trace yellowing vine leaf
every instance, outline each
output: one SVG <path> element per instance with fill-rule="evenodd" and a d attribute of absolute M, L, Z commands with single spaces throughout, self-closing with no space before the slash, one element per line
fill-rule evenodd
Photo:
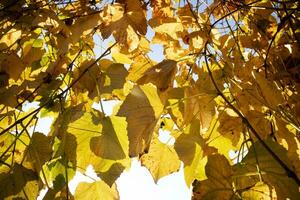
<path fill-rule="evenodd" d="M 141 156 L 141 161 L 142 165 L 149 169 L 150 172 L 155 182 L 156 182 L 161 178 L 179 170 L 180 165 L 180 161 L 173 147 L 169 145 L 165 144 L 161 142 L 157 139 L 153 139 L 150 145 L 149 152 Z"/>
<path fill-rule="evenodd" d="M 184 171 L 186 184 L 189 186 L 192 184 L 195 179 L 200 180 L 206 179 L 205 169 L 204 168 L 207 161 L 207 157 L 206 156 L 210 154 L 216 150 L 205 144 L 205 140 L 201 137 L 200 132 L 200 126 L 198 121 L 194 120 L 190 127 L 187 127 L 186 133 L 181 134 L 177 139 L 175 145 L 175 149 L 180 159 L 184 164 Z"/>
<path fill-rule="evenodd" d="M 1 50 L 11 46 L 14 45 L 21 36 L 22 32 L 21 30 L 18 30 L 14 28 L 13 29 L 9 29 L 11 30 L 1 37 L 0 42 L 0 48 Z"/>
<path fill-rule="evenodd" d="M 153 83 L 160 91 L 164 91 L 165 90 L 169 87 L 173 86 L 174 77 L 177 70 L 177 62 L 173 60 L 165 60 L 163 61 L 144 72 L 143 76 L 137 81 L 138 84 Z"/>
<path fill-rule="evenodd" d="M 128 124 L 127 128 L 129 140 L 129 155 L 134 157 L 145 152 L 149 147 L 152 135 L 157 122 L 163 110 L 163 105 L 157 93 L 156 87 L 151 84 L 148 84 L 140 86 L 134 86 L 130 93 L 127 96 L 120 108 L 117 114 L 119 116 L 125 117 Z"/>
<path fill-rule="evenodd" d="M 1 54 L 0 61 L 0 71 L 2 71 L 6 72 L 9 76 L 11 78 L 15 80 L 17 80 L 18 79 L 25 68 L 25 66 L 20 58 L 17 54 L 11 53 L 9 54 Z"/>
<path fill-rule="evenodd" d="M 127 50 L 130 52 L 134 50 L 138 47 L 140 39 L 138 34 L 145 35 L 147 30 L 145 15 L 141 6 L 140 1 L 136 0 L 124 0 L 117 3 L 112 6 L 107 6 L 101 14 L 102 20 L 103 22 L 100 27 L 100 30 L 103 38 L 108 38 L 112 34 L 123 50 Z"/>
<path fill-rule="evenodd" d="M 194 186 L 193 191 L 193 200 L 197 200 L 222 199 L 231 199 L 235 195 L 233 190 L 232 179 L 231 177 L 233 173 L 230 165 L 225 157 L 220 155 L 210 155 L 208 159 L 205 169 L 206 175 L 209 179 L 199 182 L 195 182 L 193 186 Z"/>
<path fill-rule="evenodd" d="M 70 163 L 65 159 L 67 158 L 56 158 L 58 159 L 53 159 L 49 161 L 43 165 L 42 171 L 39 173 L 42 174 L 42 179 L 47 185 L 52 187 L 54 190 L 58 191 L 62 189 L 66 184 L 67 183 L 71 181 L 75 174 L 75 171 L 73 167 L 72 168 L 72 163 Z"/>
<path fill-rule="evenodd" d="M 174 13 L 172 9 L 172 1 L 168 0 L 153 0 L 151 1 L 151 5 L 153 8 L 153 17 L 161 17 L 163 18 L 168 17 L 172 17 Z"/>
<path fill-rule="evenodd" d="M 32 199 L 36 199 L 38 195 L 39 187 L 38 178 L 38 174 L 33 171 L 26 168 L 16 163 L 9 173 L 0 173 L 0 185 L 1 183 L 0 192 L 0 198 L 3 199 L 25 199 L 27 198 Z"/>
<path fill-rule="evenodd" d="M 131 81 L 135 82 L 141 78 L 144 74 L 146 71 L 150 70 L 153 66 L 153 65 L 150 59 L 149 59 L 143 55 L 138 55 L 140 56 L 135 57 L 133 62 L 128 71 L 129 71 L 129 73 L 126 79 Z"/>
<path fill-rule="evenodd" d="M 271 108 L 276 108 L 278 105 L 283 103 L 283 98 L 278 89 L 274 84 L 274 83 L 265 79 L 262 74 L 255 72 L 253 72 L 253 75 L 257 82 L 257 84 L 258 84 L 263 97 L 267 103 Z"/>
<path fill-rule="evenodd" d="M 118 200 L 119 198 L 119 194 L 118 196 L 117 190 L 115 185 L 111 188 L 102 181 L 95 181 L 97 182 L 87 183 L 83 182 L 78 185 L 75 192 L 75 199 L 82 200 L 88 199 L 93 200 L 105 199 L 106 200 Z"/>
<path fill-rule="evenodd" d="M 88 71 L 83 75 L 75 86 L 76 89 L 81 90 L 86 90 L 88 91 L 90 96 L 95 97 L 93 96 L 97 96 L 97 87 L 100 87 L 101 79 L 101 72 L 99 67 L 98 64 L 94 63 L 96 61 L 92 60 L 90 60 L 82 63 L 80 67 L 76 70 L 74 74 L 75 78 L 78 78 L 84 71 L 88 69 Z"/>
<path fill-rule="evenodd" d="M 95 169 L 101 171 L 101 170 L 97 168 L 98 164 L 107 160 L 121 160 L 127 158 L 128 150 L 128 140 L 126 132 L 126 124 L 125 118 L 121 117 L 114 116 L 101 119 L 96 115 L 92 113 L 86 113 L 77 120 L 68 124 L 68 128 L 67 130 L 71 135 L 75 136 L 77 145 L 76 153 L 76 157 L 77 165 L 83 169 L 85 169 L 89 164 L 93 164 Z"/>
<path fill-rule="evenodd" d="M 32 137 L 31 140 L 31 142 L 27 149 L 27 157 L 26 161 L 29 161 L 33 163 L 36 170 L 37 171 L 39 172 L 41 169 L 44 163 L 50 159 L 51 157 L 52 152 L 51 145 L 51 138 L 46 136 L 41 133 L 37 133 L 35 132 Z"/>
<path fill-rule="evenodd" d="M 117 160 L 125 159 L 128 152 L 128 140 L 126 132 L 126 128 L 127 122 L 126 124 L 125 118 L 113 116 L 112 117 L 103 119 L 97 122 L 97 119 L 93 119 L 95 124 L 101 123 L 101 127 L 98 128 L 98 130 L 101 134 L 98 136 L 91 138 L 90 143 L 90 147 L 94 154 L 104 159 Z M 73 123 L 72 123 L 69 127 L 76 128 L 71 125 L 78 125 Z M 93 129 L 90 131 L 98 131 Z M 93 116 L 90 116 L 91 121 Z M 89 129 L 86 130 L 89 131 Z"/>
<path fill-rule="evenodd" d="M 91 15 L 77 19 L 71 27 L 69 27 L 70 35 L 70 37 L 68 38 L 71 42 L 76 43 L 82 36 L 89 35 L 89 34 L 94 32 L 96 27 L 100 25 L 102 21 L 99 13 L 96 13 Z"/>
<path fill-rule="evenodd" d="M 158 18 L 154 18 L 149 21 L 150 26 L 152 27 L 155 32 L 162 35 L 163 40 L 167 41 L 170 40 L 177 40 L 179 36 L 180 32 L 184 31 L 183 30 L 182 24 L 174 18 L 168 18 L 164 19 Z M 154 36 L 157 37 L 158 37 L 158 35 Z"/>
<path fill-rule="evenodd" d="M 119 169 L 126 168 L 130 165 L 128 154 L 129 149 L 128 138 L 126 128 L 127 124 L 125 118 L 116 116 L 106 117 L 102 118 L 97 112 L 89 112 L 83 113 L 80 106 L 67 110 L 63 120 L 57 122 L 60 133 L 61 142 L 58 145 L 57 155 L 61 154 L 64 152 L 67 156 L 77 167 L 78 171 L 84 171 L 90 165 L 92 165 L 94 169 L 99 175 L 104 174 L 104 179 L 110 185 L 118 178 L 122 171 L 123 170 L 118 170 L 112 165 L 119 164 Z"/>
<path fill-rule="evenodd" d="M 102 87 L 100 87 L 101 93 L 116 94 L 118 94 L 118 91 L 122 91 L 124 85 L 126 81 L 126 76 L 127 78 L 128 73 L 124 65 L 117 63 L 113 63 L 115 64 L 112 64 L 107 68 L 103 70 L 102 79 L 104 79 L 105 80 L 100 82 L 102 82 Z"/>
<path fill-rule="evenodd" d="M 233 150 L 235 151 L 239 150 L 242 142 L 242 138 L 239 133 L 233 134 L 231 133 L 234 133 L 227 129 L 227 132 L 222 134 L 222 133 L 218 131 L 219 125 L 220 127 L 220 122 L 217 117 L 218 116 L 214 116 L 213 120 L 212 120 L 209 128 L 206 132 L 204 136 L 205 139 L 207 139 L 207 143 L 208 145 L 217 149 L 219 154 L 224 155 L 227 159 L 231 161 L 230 157 L 229 156 L 229 152 Z M 240 128 L 237 124 L 237 130 L 240 130 Z M 222 129 L 221 127 L 221 131 L 223 131 Z"/>
<path fill-rule="evenodd" d="M 225 113 L 221 113 L 219 117 L 220 125 L 217 130 L 223 136 L 230 139 L 231 140 L 233 145 L 235 146 L 239 143 L 242 136 L 243 128 L 242 120 L 238 117 L 232 117 Z"/>
<path fill-rule="evenodd" d="M 241 164 L 238 164 L 235 168 L 238 174 L 254 173 L 254 176 L 242 176 L 237 179 L 236 186 L 242 188 L 246 188 L 253 185 L 260 180 L 259 176 L 261 176 L 262 180 L 268 185 L 272 186 L 278 199 L 282 199 L 287 198 L 294 197 L 298 196 L 299 192 L 299 188 L 295 182 L 290 178 L 286 174 L 284 170 L 272 156 L 265 149 L 258 141 L 250 149 L 246 157 L 242 160 Z M 286 152 L 281 146 L 277 144 L 269 138 L 265 142 L 276 154 L 280 159 L 284 161 L 291 170 L 291 163 L 287 157 Z M 261 174 L 259 174 L 257 167 L 260 170 Z M 287 190 L 284 188 L 290 188 Z"/>
<path fill-rule="evenodd" d="M 262 182 L 258 182 L 252 187 L 244 192 L 242 192 L 241 197 L 244 199 L 262 199 L 269 200 L 276 199 L 276 193 L 273 188 Z"/>
<path fill-rule="evenodd" d="M 196 31 L 194 32 L 193 32 L 185 36 L 185 38 L 188 42 L 188 43 L 193 49 L 193 50 L 197 51 L 201 51 L 203 49 L 205 44 L 208 40 L 207 33 L 203 31 Z"/>

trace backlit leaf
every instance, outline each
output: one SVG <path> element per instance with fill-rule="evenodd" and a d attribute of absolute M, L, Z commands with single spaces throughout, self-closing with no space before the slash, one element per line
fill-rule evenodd
<path fill-rule="evenodd" d="M 3 199 L 27 199 L 25 198 L 32 199 L 36 199 L 38 195 L 39 187 L 38 179 L 38 175 L 37 173 L 33 171 L 23 167 L 23 166 L 16 164 L 11 170 L 9 173 L 0 173 L 0 185 L 1 183 L 0 192 L 0 198 Z"/>
<path fill-rule="evenodd" d="M 232 199 L 233 196 L 234 198 L 234 192 L 232 186 L 232 179 L 231 177 L 233 173 L 230 165 L 225 157 L 220 155 L 212 155 L 208 157 L 208 159 L 207 164 L 205 168 L 206 175 L 209 179 L 199 182 L 195 182 L 193 186 L 194 186 L 193 191 L 193 199 L 195 200 L 206 199 Z"/>
<path fill-rule="evenodd" d="M 284 170 L 278 163 L 262 145 L 260 142 L 256 142 L 250 149 L 246 157 L 242 161 L 240 165 L 239 163 L 236 167 L 238 174 L 243 174 L 251 172 L 257 172 L 256 176 L 243 176 L 238 179 L 236 183 L 237 187 L 246 188 L 254 183 L 259 182 L 259 174 L 257 171 L 257 162 L 261 172 L 262 180 L 268 185 L 272 186 L 271 190 L 275 190 L 278 199 L 290 198 L 298 196 L 299 192 L 299 189 L 296 183 L 290 178 L 286 174 Z M 286 152 L 281 146 L 277 144 L 269 138 L 264 141 L 289 168 L 292 170 L 291 163 L 287 157 Z M 269 192 L 270 189 L 265 191 Z M 287 190 L 284 188 L 290 188 Z"/>
<path fill-rule="evenodd" d="M 130 52 L 136 49 L 138 45 L 140 38 L 139 34 L 144 35 L 146 34 L 146 21 L 140 1 L 136 0 L 125 0 L 111 6 L 107 6 L 104 11 L 101 17 L 104 22 L 101 25 L 101 29 L 102 37 L 106 39 L 112 34 L 123 50 L 127 50 Z"/>
<path fill-rule="evenodd" d="M 52 151 L 51 146 L 51 138 L 46 136 L 41 133 L 34 132 L 32 137 L 31 139 L 31 143 L 28 148 L 27 151 L 27 160 L 33 162 L 36 170 L 39 171 L 41 170 L 43 164 L 51 158 Z"/>
<path fill-rule="evenodd" d="M 156 65 L 144 72 L 143 76 L 137 81 L 138 84 L 153 83 L 159 90 L 163 91 L 169 87 L 172 87 L 175 74 L 177 70 L 176 61 L 172 60 L 165 60 L 160 63 Z"/>
<path fill-rule="evenodd" d="M 149 152 L 141 157 L 141 161 L 142 165 L 149 169 L 149 170 L 153 177 L 155 182 L 156 182 L 161 178 L 174 172 L 178 171 L 180 166 L 180 162 L 176 153 L 173 147 L 169 145 L 165 144 L 161 142 L 157 139 L 153 139 L 150 145 Z"/>
<path fill-rule="evenodd" d="M 86 199 L 95 200 L 103 199 L 108 200 L 118 200 L 119 198 L 118 192 L 117 191 L 116 186 L 114 186 L 111 188 L 102 181 L 95 181 L 97 182 L 90 183 L 86 183 L 84 182 L 79 184 L 76 189 L 75 194 L 75 199 L 82 200 Z"/>
<path fill-rule="evenodd" d="M 147 84 L 140 86 L 134 86 L 129 94 L 124 101 L 119 110 L 117 114 L 119 116 L 125 117 L 128 124 L 127 128 L 129 141 L 129 156 L 136 156 L 142 153 L 149 148 L 150 142 L 152 137 L 153 131 L 160 116 L 163 110 L 163 105 L 157 93 L 156 87 L 151 84 Z"/>

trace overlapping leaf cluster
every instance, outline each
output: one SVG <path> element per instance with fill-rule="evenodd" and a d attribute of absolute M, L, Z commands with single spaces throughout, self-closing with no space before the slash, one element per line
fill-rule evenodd
<path fill-rule="evenodd" d="M 42 189 L 48 188 L 44 199 L 119 199 L 115 181 L 125 169 L 130 168 L 130 157 L 138 157 L 144 166 L 148 168 L 155 181 L 179 169 L 181 160 L 184 165 L 185 182 L 189 186 L 193 185 L 193 199 L 295 199 L 299 196 L 300 160 L 299 140 L 300 122 L 299 68 L 300 60 L 300 5 L 299 1 L 243 0 L 186 1 L 158 0 L 75 1 L 57 0 L 17 0 L 0 2 L 0 190 L 0 199 L 36 199 Z M 101 180 L 90 183 L 80 183 L 74 195 L 69 192 L 68 184 L 77 171 L 84 173 L 90 164 Z M 54 121 L 48 135 L 34 131 L 41 117 L 52 117 Z M 163 48 L 164 61 L 158 63 L 149 57 L 155 43 Z M 104 112 L 102 102 L 109 100 L 119 100 L 111 116 Z M 99 40 L 106 41 L 115 41 L 102 46 L 101 55 L 95 54 L 95 49 L 99 48 Z M 168 142 L 161 141 L 159 135 L 168 131 L 172 137 Z M 36 108 L 26 109 L 27 102 L 39 103 Z M 100 111 L 93 108 L 94 101 L 100 104 Z M 154 32 L 153 38 L 145 35 Z"/>

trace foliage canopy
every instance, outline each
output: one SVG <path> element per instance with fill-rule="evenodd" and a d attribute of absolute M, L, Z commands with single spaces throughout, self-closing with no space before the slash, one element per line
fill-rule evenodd
<path fill-rule="evenodd" d="M 185 181 L 188 186 L 193 185 L 193 199 L 299 199 L 300 157 L 299 139 L 300 123 L 300 11 L 300 2 L 291 0 L 196 0 L 90 0 L 0 0 L 0 199 L 36 199 L 41 189 L 48 188 L 44 199 L 119 199 L 115 182 L 124 169 L 130 168 L 130 157 L 138 157 L 143 165 L 149 169 L 155 181 L 179 169 L 181 160 L 184 164 Z M 90 183 L 80 183 L 74 195 L 69 192 L 68 183 L 78 170 L 83 173 L 90 164 L 101 180 Z M 54 121 L 48 136 L 34 130 L 41 117 L 52 117 Z M 149 56 L 154 44 L 162 46 L 164 60 L 158 63 Z M 119 100 L 112 115 L 105 114 L 102 103 L 109 100 Z M 161 141 L 159 135 L 165 133 L 161 130 L 169 131 L 175 143 Z M 38 103 L 37 108 L 25 109 L 28 102 Z M 100 111 L 93 108 L 93 102 L 100 103 Z M 100 45 L 101 53 L 94 51 Z M 229 156 L 236 151 L 236 157 Z"/>

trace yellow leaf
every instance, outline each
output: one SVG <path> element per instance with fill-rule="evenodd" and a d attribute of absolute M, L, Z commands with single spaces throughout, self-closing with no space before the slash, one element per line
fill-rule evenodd
<path fill-rule="evenodd" d="M 102 159 L 113 160 L 120 160 L 128 158 L 128 140 L 126 132 L 126 123 L 125 118 L 121 117 L 113 116 L 109 118 L 99 119 L 94 114 L 90 113 L 85 113 L 82 117 L 68 125 L 67 132 L 76 137 L 77 145 L 77 151 L 76 155 L 77 159 L 77 165 L 84 169 L 90 164 L 93 164 L 94 160 L 97 164 L 97 160 L 96 156 Z"/>
<path fill-rule="evenodd" d="M 128 155 L 129 149 L 129 143 L 126 129 L 127 125 L 125 118 L 116 116 L 106 117 L 101 116 L 101 113 L 91 112 L 82 112 L 82 105 L 79 106 L 71 108 L 65 111 L 63 115 L 60 116 L 55 124 L 54 129 L 60 140 L 58 144 L 58 148 L 56 151 L 56 156 L 65 155 L 72 163 L 76 164 L 78 170 L 82 172 L 90 165 L 92 165 L 94 169 L 103 179 L 107 184 L 112 185 L 126 167 L 130 166 L 130 160 Z"/>
<path fill-rule="evenodd" d="M 161 91 L 163 91 L 167 89 L 168 88 L 173 86 L 173 82 L 177 69 L 177 62 L 173 60 L 165 60 L 163 61 L 144 72 L 143 76 L 142 77 L 138 79 L 137 83 L 139 84 L 152 83 Z"/>
<path fill-rule="evenodd" d="M 277 199 L 276 193 L 274 188 L 262 182 L 258 182 L 252 187 L 250 189 L 243 192 L 242 193 L 241 195 L 242 199 L 259 199 L 270 200 Z"/>
<path fill-rule="evenodd" d="M 260 73 L 253 71 L 252 74 L 256 81 L 259 87 L 263 97 L 268 105 L 269 106 L 274 109 L 276 109 L 276 107 L 284 102 L 283 96 L 281 94 L 280 90 L 275 86 L 274 82 L 272 82 L 268 80 Z"/>
<path fill-rule="evenodd" d="M 0 40 L 0 50 L 5 49 L 12 46 L 14 44 L 21 38 L 22 31 L 20 30 L 18 30 L 14 28 L 10 29 L 5 35 L 4 34 Z"/>
<path fill-rule="evenodd" d="M 190 45 L 193 49 L 194 50 L 198 52 L 200 52 L 203 48 L 208 39 L 207 33 L 204 31 L 197 31 L 193 32 L 185 36 L 187 40 L 188 40 Z"/>
<path fill-rule="evenodd" d="M 239 150 L 241 144 L 243 140 L 243 137 L 237 136 L 232 136 L 231 132 L 230 131 L 225 134 L 226 135 L 221 134 L 218 130 L 219 125 L 220 127 L 220 122 L 217 116 L 215 116 L 212 120 L 208 130 L 206 131 L 204 136 L 207 141 L 208 145 L 217 149 L 219 154 L 223 155 L 229 160 L 230 160 L 229 153 L 230 151 L 235 150 L 235 151 Z M 234 138 L 235 137 L 237 137 L 233 140 L 230 140 Z M 227 123 L 226 121 L 223 123 Z"/>
<path fill-rule="evenodd" d="M 86 90 L 89 92 L 89 96 L 94 97 L 98 95 L 96 87 L 100 86 L 102 80 L 101 79 L 101 72 L 99 67 L 97 63 L 93 64 L 94 62 L 94 60 L 87 60 L 83 62 L 82 62 L 80 66 L 74 70 L 74 77 L 76 80 L 79 76 L 80 77 L 79 81 L 76 83 L 74 88 L 79 90 Z M 87 72 L 81 77 L 80 78 L 81 74 L 88 68 L 89 68 Z"/>
<path fill-rule="evenodd" d="M 142 86 L 134 86 L 129 94 L 124 101 L 119 110 L 117 114 L 119 116 L 127 117 L 126 118 L 128 125 L 127 129 L 130 143 L 130 149 L 129 147 L 130 156 L 137 156 L 143 153 L 149 147 L 153 132 L 155 126 L 163 110 L 163 105 L 157 93 L 157 89 L 151 84 L 147 84 Z"/>
<path fill-rule="evenodd" d="M 22 166 L 18 164 L 14 164 L 14 165 L 9 173 L 1 173 L 0 176 L 0 199 L 36 199 L 38 195 L 39 190 L 38 183 L 39 178 L 37 173 Z"/>
<path fill-rule="evenodd" d="M 233 173 L 230 165 L 225 157 L 217 154 L 216 155 L 212 155 L 208 157 L 208 161 L 205 167 L 206 175 L 209 179 L 202 181 L 198 181 L 194 182 L 193 187 L 194 185 L 193 192 L 193 200 L 202 200 L 221 199 L 228 200 L 233 198 L 235 194 L 232 187 L 232 179 L 231 177 Z"/>
<path fill-rule="evenodd" d="M 87 200 L 85 199 L 94 200 L 117 200 L 119 199 L 119 195 L 117 189 L 115 185 L 111 188 L 106 184 L 102 181 L 95 181 L 97 182 L 89 183 L 83 182 L 78 185 L 75 192 L 75 199 L 78 200 Z"/>
<path fill-rule="evenodd" d="M 0 67 L 0 71 L 4 71 L 8 74 L 10 78 L 14 79 L 15 81 L 18 80 L 21 74 L 25 68 L 25 66 L 22 61 L 17 54 L 12 53 L 10 54 L 1 54 Z"/>
<path fill-rule="evenodd" d="M 99 26 L 102 23 L 101 18 L 99 13 L 95 13 L 97 14 L 94 14 L 78 18 L 73 25 L 69 27 L 70 33 L 71 36 L 68 38 L 72 43 L 76 43 L 80 38 L 90 34 L 94 31 L 95 27 Z"/>
<path fill-rule="evenodd" d="M 269 186 L 269 190 L 268 188 L 264 187 L 261 188 L 265 189 L 262 195 L 266 194 L 266 195 L 270 194 L 272 198 L 276 195 L 278 199 L 285 199 L 289 198 L 292 199 L 295 197 L 299 196 L 299 186 L 293 179 L 286 175 L 286 171 L 282 167 L 271 155 L 265 148 L 260 141 L 256 141 L 250 148 L 248 153 L 241 163 L 236 165 L 235 168 L 236 174 L 238 175 L 235 184 L 237 188 L 247 188 L 251 187 L 255 184 L 259 183 L 261 179 Z M 290 160 L 287 158 L 286 151 L 279 145 L 270 138 L 263 140 L 268 146 L 283 162 L 289 169 L 293 169 Z M 247 174 L 252 174 L 251 177 L 245 175 Z M 258 166 L 261 173 L 260 175 L 258 171 Z M 274 189 L 276 191 L 271 193 Z"/>
<path fill-rule="evenodd" d="M 238 146 L 242 139 L 243 139 L 242 134 L 242 133 L 244 129 L 242 121 L 243 120 L 239 117 L 233 117 L 229 115 L 227 113 L 223 113 L 219 115 L 219 120 L 220 124 L 217 130 L 223 136 L 231 140 L 233 146 Z"/>
<path fill-rule="evenodd" d="M 144 12 L 141 5 L 140 1 L 136 0 L 124 0 L 123 3 L 116 3 L 113 5 L 106 6 L 101 14 L 102 20 L 103 22 L 100 27 L 101 34 L 104 39 L 108 38 L 112 33 L 121 48 L 122 51 L 126 51 L 131 52 L 137 48 L 139 44 L 140 38 L 139 34 L 144 35 L 146 34 L 147 28 L 146 20 Z"/>
<path fill-rule="evenodd" d="M 141 78 L 144 74 L 146 71 L 151 69 L 153 65 L 151 61 L 152 60 L 147 59 L 144 55 L 138 55 L 138 56 L 134 58 L 133 62 L 128 71 L 129 71 L 129 73 L 126 79 L 127 80 L 129 80 L 135 82 Z"/>
<path fill-rule="evenodd" d="M 180 34 L 183 30 L 183 27 L 181 23 L 177 20 L 174 18 L 163 19 L 157 18 L 152 18 L 149 22 L 150 25 L 156 33 L 162 34 L 166 36 L 168 40 L 178 40 L 179 36 L 179 32 Z"/>
<path fill-rule="evenodd" d="M 262 139 L 266 139 L 271 133 L 271 122 L 266 118 L 269 117 L 265 114 L 254 110 L 251 110 L 245 114 L 245 116 L 248 120 L 250 123 L 258 133 Z"/>
<path fill-rule="evenodd" d="M 122 92 L 123 87 L 126 81 L 126 76 L 127 78 L 128 73 L 126 69 L 123 64 L 115 63 L 113 63 L 102 72 L 102 80 L 105 79 L 101 84 L 100 91 L 102 94 L 109 93 L 107 94 L 112 94 L 118 96 L 120 96 L 119 93 Z"/>
<path fill-rule="evenodd" d="M 26 150 L 26 161 L 28 162 L 32 162 L 37 172 L 39 172 L 44 164 L 46 163 L 46 161 L 50 160 L 52 152 L 51 139 L 51 138 L 46 136 L 41 133 L 34 132 L 36 133 L 33 133 L 30 144 Z"/>
<path fill-rule="evenodd" d="M 149 169 L 150 173 L 151 173 L 154 180 L 156 182 L 161 178 L 174 172 L 178 171 L 180 166 L 180 162 L 176 153 L 173 147 L 169 145 L 163 143 L 158 140 L 158 138 L 156 138 L 151 141 L 149 152 L 141 157 L 141 161 L 142 165 Z"/>
<path fill-rule="evenodd" d="M 179 136 L 176 140 L 175 145 L 175 149 L 180 159 L 184 164 L 184 174 L 186 183 L 188 187 L 192 184 L 195 179 L 199 180 L 203 180 L 207 178 L 205 174 L 205 170 L 204 168 L 206 164 L 207 160 L 207 155 L 209 155 L 216 151 L 215 149 L 207 145 L 205 141 L 200 134 L 200 126 L 199 121 L 195 120 L 185 128 L 185 132 Z"/>
<path fill-rule="evenodd" d="M 123 64 L 131 64 L 133 62 L 127 55 L 117 52 L 113 52 L 112 54 L 112 58 L 113 58 L 115 62 Z"/>
<path fill-rule="evenodd" d="M 30 66 L 33 62 L 41 59 L 45 52 L 46 51 L 40 48 L 38 48 L 32 47 L 26 55 L 24 55 L 23 60 L 24 64 L 28 66 Z"/>
<path fill-rule="evenodd" d="M 154 0 L 150 2 L 153 9 L 153 17 L 165 18 L 168 17 L 173 17 L 174 13 L 173 9 L 172 8 L 173 4 L 172 1 L 168 0 Z"/>
<path fill-rule="evenodd" d="M 68 30 L 66 26 L 58 17 L 54 10 L 50 9 L 42 8 L 44 9 L 38 9 L 37 12 L 34 12 L 34 18 L 31 22 L 31 26 L 34 27 L 40 27 L 45 28 L 52 33 L 55 34 L 62 32 L 66 39 L 69 34 Z"/>

